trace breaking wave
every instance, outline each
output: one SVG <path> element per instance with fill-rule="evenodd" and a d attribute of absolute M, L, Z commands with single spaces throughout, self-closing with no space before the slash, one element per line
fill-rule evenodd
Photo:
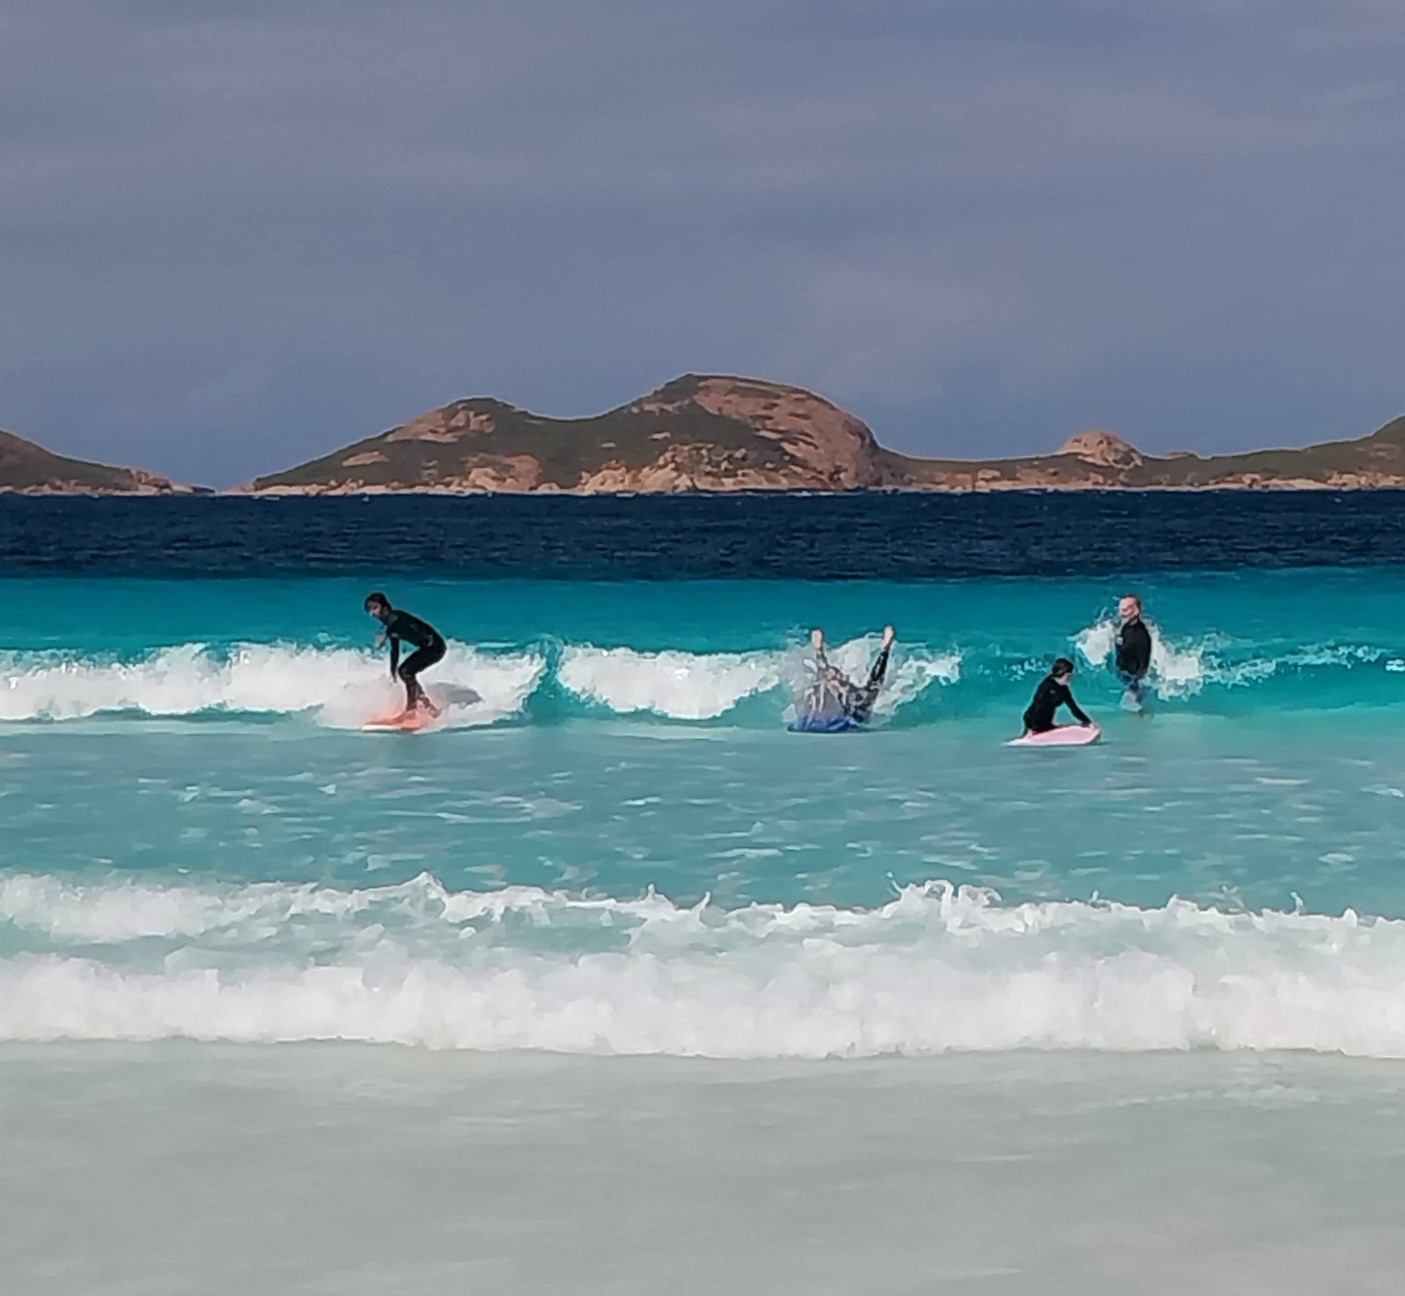
<path fill-rule="evenodd" d="M 1164 699 L 1190 698 L 1210 686 L 1242 688 L 1309 671 L 1332 670 L 1351 671 L 1370 666 L 1380 673 L 1400 673 L 1405 664 L 1379 645 L 1323 642 L 1304 646 L 1237 644 L 1222 636 L 1210 635 L 1196 641 L 1173 642 L 1164 637 L 1154 624 L 1148 623 L 1153 645 L 1149 680 L 1154 690 Z M 1117 625 L 1111 620 L 1085 627 L 1075 638 L 1076 650 L 1089 665 L 1103 669 L 1111 664 Z"/>
<path fill-rule="evenodd" d="M 933 882 L 903 889 L 881 908 L 679 905 L 651 892 L 635 899 L 587 898 L 522 886 L 495 892 L 448 891 L 427 874 L 393 887 L 358 890 L 276 883 L 217 888 L 111 881 L 82 886 L 43 875 L 0 878 L 0 1039 L 355 1040 L 474 1050 L 533 1049 L 578 1053 L 698 1055 L 725 1058 L 857 1056 L 1021 1049 L 1303 1049 L 1376 1057 L 1405 1057 L 1405 920 L 1292 912 L 1227 912 L 1174 900 L 1160 909 L 1083 901 L 1004 905 L 994 892 Z"/>
<path fill-rule="evenodd" d="M 108 713 L 140 713 L 151 716 L 180 717 L 215 712 L 293 714 L 313 712 L 326 724 L 352 727 L 395 706 L 404 695 L 389 677 L 385 658 L 361 651 L 280 644 L 242 644 L 219 650 L 198 643 L 160 649 L 134 661 L 104 661 L 48 653 L 0 654 L 0 720 L 70 720 Z M 436 681 L 456 723 L 488 723 L 518 713 L 538 685 L 545 666 L 544 658 L 530 653 L 496 657 L 455 643 L 436 670 Z"/>
<path fill-rule="evenodd" d="M 0 654 L 0 721 L 71 720 L 116 712 L 182 718 L 207 714 L 312 714 L 325 725 L 356 726 L 394 706 L 401 694 L 388 675 L 385 656 L 354 649 L 254 643 L 220 648 L 196 643 L 158 649 L 134 660 L 105 660 L 42 652 Z M 548 690 L 581 713 L 648 714 L 672 720 L 699 721 L 724 717 L 748 699 L 775 692 L 775 715 L 804 678 L 800 655 L 794 652 L 702 653 L 571 646 L 496 653 L 456 642 L 426 680 L 430 693 L 447 706 L 453 722 L 479 725 L 524 714 L 533 696 Z M 959 656 L 927 654 L 918 646 L 895 664 L 879 711 L 891 714 L 935 683 L 953 683 L 959 676 Z M 835 650 L 835 660 L 858 675 L 867 670 L 870 646 L 860 639 Z"/>
<path fill-rule="evenodd" d="M 387 673 L 385 657 L 362 649 L 283 643 L 188 644 L 159 648 L 131 658 L 36 650 L 0 652 L 0 722 L 69 721 L 108 714 L 159 717 L 304 716 L 331 727 L 354 727 L 399 704 L 400 692 Z M 430 692 L 448 709 L 450 723 L 467 726 L 558 717 L 644 716 L 678 722 L 776 726 L 809 676 L 802 648 L 707 652 L 544 642 L 510 648 L 456 644 L 425 679 Z M 1228 700 L 1250 689 L 1291 688 L 1302 675 L 1312 675 L 1315 688 L 1286 695 L 1320 704 L 1398 700 L 1405 660 L 1391 650 L 1373 644 L 1327 643 L 1306 645 L 1237 643 L 1211 635 L 1196 641 L 1170 641 L 1155 631 L 1151 685 L 1163 701 L 1199 705 L 1212 691 Z M 1028 699 L 1030 677 L 1047 665 L 1022 645 L 940 646 L 899 642 L 876 708 L 877 723 L 924 724 L 958 712 L 1018 713 Z M 1075 650 L 1094 671 L 1077 683 L 1085 704 L 1106 705 L 1118 694 L 1109 666 L 1114 635 L 1112 623 L 1097 623 L 1074 636 Z M 830 658 L 856 681 L 865 677 L 879 645 L 871 635 L 833 647 Z"/>

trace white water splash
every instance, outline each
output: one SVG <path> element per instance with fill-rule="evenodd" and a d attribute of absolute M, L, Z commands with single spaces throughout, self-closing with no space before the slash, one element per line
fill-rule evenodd
<path fill-rule="evenodd" d="M 585 646 L 565 648 L 559 668 L 559 681 L 569 692 L 623 714 L 648 712 L 676 719 L 699 720 L 720 717 L 745 698 L 775 688 L 781 681 L 781 654 L 767 652 L 700 654 L 681 651 L 643 652 L 625 647 L 603 649 Z"/>
<path fill-rule="evenodd" d="M 1212 676 L 1205 659 L 1206 645 L 1177 646 L 1166 640 L 1156 625 L 1148 621 L 1147 625 L 1152 641 L 1150 680 L 1157 693 L 1167 697 L 1185 696 L 1198 692 Z M 1102 668 L 1109 663 L 1113 655 L 1118 625 L 1115 620 L 1106 620 L 1085 628 L 1075 636 L 1075 646 L 1080 655 L 1092 666 Z"/>
<path fill-rule="evenodd" d="M 137 712 L 155 716 L 190 716 L 205 712 L 314 714 L 326 724 L 353 727 L 401 702 L 404 693 L 389 676 L 385 656 L 346 648 L 319 648 L 277 643 L 236 645 L 223 650 L 192 643 L 157 650 L 136 661 L 99 661 L 39 653 L 0 655 L 0 720 L 66 720 L 113 712 Z M 518 713 L 545 670 L 545 660 L 533 652 L 499 657 L 454 643 L 443 660 L 424 678 L 432 694 L 437 687 L 464 701 L 453 706 L 453 722 L 484 723 Z"/>
<path fill-rule="evenodd" d="M 219 889 L 113 882 L 82 886 L 41 877 L 9 878 L 0 889 L 0 932 L 40 946 L 0 958 L 0 1040 L 200 1038 L 263 1041 L 337 1038 L 481 1050 L 532 1048 L 568 1052 L 765 1057 L 810 1057 L 1032 1048 L 1131 1051 L 1195 1048 L 1319 1050 L 1378 1057 L 1405 1057 L 1405 921 L 1289 912 L 1225 912 L 1175 900 L 1161 908 L 1067 902 L 1003 905 L 992 891 L 933 883 L 905 888 L 889 904 L 870 910 L 821 905 L 680 906 L 651 893 L 637 899 L 583 898 L 521 886 L 498 892 L 451 892 L 424 876 L 396 887 L 356 890 L 274 884 Z"/>

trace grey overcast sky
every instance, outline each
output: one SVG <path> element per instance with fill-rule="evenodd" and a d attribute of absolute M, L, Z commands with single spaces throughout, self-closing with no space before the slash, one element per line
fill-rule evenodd
<path fill-rule="evenodd" d="M 0 426 L 68 453 L 147 467 L 221 486 L 322 453 L 463 395 L 492 394 L 549 415 L 597 413 L 688 370 L 753 374 L 811 387 L 864 417 L 884 442 L 908 452 L 973 456 L 1048 449 L 1083 426 L 1110 426 L 1147 449 L 1215 451 L 1361 435 L 1405 409 L 1405 261 L 1401 241 L 1405 154 L 1405 6 L 1397 0 L 503 0 L 121 0 L 6 0 L 0 8 Z"/>

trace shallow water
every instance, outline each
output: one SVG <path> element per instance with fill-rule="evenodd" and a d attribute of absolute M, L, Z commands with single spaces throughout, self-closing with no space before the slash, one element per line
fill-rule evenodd
<path fill-rule="evenodd" d="M 423 1052 L 332 1046 L 163 1046 L 9 1046 L 0 1057 L 0 1117 L 7 1141 L 0 1177 L 8 1281 L 33 1296 L 121 1291 L 170 1296 L 268 1291 L 375 1296 L 488 1288 L 499 1292 L 852 1294 L 938 1291 L 1026 1296 L 1073 1292 L 1394 1293 L 1405 1254 L 1396 1191 L 1405 1160 L 1401 1073 L 1377 1064 L 1294 1056 L 985 1054 L 901 1062 L 750 1063 Z"/>

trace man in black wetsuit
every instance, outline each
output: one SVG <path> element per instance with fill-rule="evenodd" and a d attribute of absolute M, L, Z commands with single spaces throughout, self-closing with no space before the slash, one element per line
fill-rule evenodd
<path fill-rule="evenodd" d="M 377 640 L 378 648 L 389 641 L 391 646 L 391 675 L 400 679 L 406 690 L 405 716 L 420 708 L 426 710 L 432 715 L 438 715 L 439 711 L 424 692 L 418 680 L 419 673 L 442 659 L 446 651 L 445 641 L 437 630 L 421 619 L 401 610 L 393 609 L 385 593 L 375 592 L 367 596 L 364 604 L 365 610 L 378 620 L 384 628 Z M 414 646 L 415 650 L 402 662 L 400 658 L 401 639 Z"/>
<path fill-rule="evenodd" d="M 1144 681 L 1151 665 L 1152 643 L 1150 633 L 1142 618 L 1141 598 L 1130 594 L 1122 597 L 1118 607 L 1120 622 L 1115 641 L 1115 667 L 1126 690 L 1126 701 L 1138 708 L 1144 703 Z"/>
<path fill-rule="evenodd" d="M 819 628 L 812 631 L 811 640 L 815 660 L 816 678 L 805 691 L 799 706 L 801 727 L 818 729 L 843 727 L 845 721 L 861 726 L 869 721 L 884 680 L 895 635 L 894 627 L 890 625 L 884 629 L 879 653 L 863 686 L 856 685 L 837 668 L 828 662 L 823 633 Z"/>
<path fill-rule="evenodd" d="M 1069 659 L 1061 657 L 1053 662 L 1050 674 L 1040 683 L 1029 706 L 1023 716 L 1025 734 L 1048 732 L 1056 727 L 1054 717 L 1059 705 L 1066 705 L 1080 725 L 1087 727 L 1093 722 L 1078 706 L 1069 689 L 1069 682 L 1074 672 L 1074 665 Z"/>

